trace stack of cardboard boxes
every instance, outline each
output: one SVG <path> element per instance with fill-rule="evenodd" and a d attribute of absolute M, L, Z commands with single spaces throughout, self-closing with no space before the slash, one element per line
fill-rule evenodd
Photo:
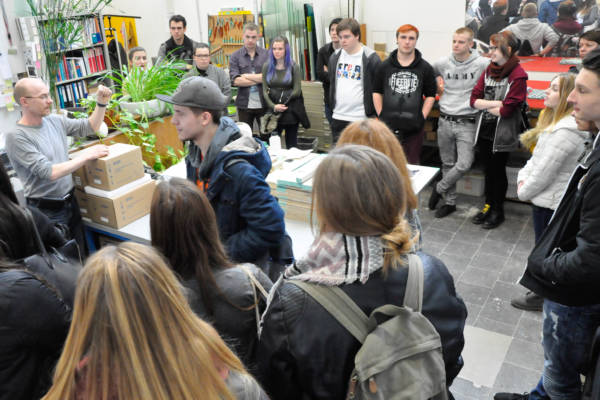
<path fill-rule="evenodd" d="M 299 137 L 317 138 L 318 142 L 317 149 L 324 151 L 329 150 L 332 142 L 331 130 L 328 122 L 325 116 L 324 109 L 324 97 L 322 83 L 318 81 L 302 81 L 301 84 L 306 112 L 311 125 L 311 129 L 299 129 Z"/>
<path fill-rule="evenodd" d="M 151 200 L 156 183 L 148 175 L 144 174 L 141 151 L 139 147 L 131 145 L 119 143 L 109 146 L 109 155 L 91 162 L 73 173 L 74 185 L 76 186 L 75 195 L 81 211 L 82 217 L 87 218 L 97 223 L 119 229 L 149 213 Z M 77 157 L 77 153 L 72 153 L 71 157 Z"/>
<path fill-rule="evenodd" d="M 311 213 L 313 176 L 316 169 L 320 163 L 326 156 L 322 154 L 310 153 L 305 156 L 291 161 L 287 160 L 274 166 L 274 168 L 267 177 L 267 182 L 270 186 L 272 195 L 278 199 L 279 204 L 285 213 L 285 218 L 310 223 L 310 217 Z"/>

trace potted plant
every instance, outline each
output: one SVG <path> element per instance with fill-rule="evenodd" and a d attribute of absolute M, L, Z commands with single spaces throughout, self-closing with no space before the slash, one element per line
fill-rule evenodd
<path fill-rule="evenodd" d="M 139 115 L 135 115 L 130 112 L 123 109 L 123 101 L 115 94 L 108 103 L 104 121 L 110 126 L 123 135 L 124 139 L 115 139 L 115 141 L 121 142 L 125 141 L 130 144 L 141 147 L 144 164 L 150 167 L 157 172 L 163 171 L 172 165 L 177 163 L 187 155 L 187 149 L 179 150 L 167 145 L 161 149 L 157 144 L 157 135 L 151 131 L 150 126 L 151 122 L 165 122 L 160 118 L 149 118 L 146 114 Z M 75 118 L 88 118 L 96 107 L 96 101 L 92 95 L 82 101 L 82 106 L 85 107 L 85 112 L 74 113 Z M 97 135 L 101 142 L 104 137 Z"/>
<path fill-rule="evenodd" d="M 122 109 L 135 115 L 139 114 L 149 118 L 160 116 L 165 114 L 172 109 L 171 106 L 155 98 L 157 94 L 165 94 L 170 95 L 174 92 L 181 80 L 186 63 L 180 60 L 169 60 L 167 59 L 145 69 L 134 67 L 129 69 L 125 68 L 119 71 L 113 71 L 105 76 L 114 81 L 124 97 L 120 101 L 120 105 Z"/>

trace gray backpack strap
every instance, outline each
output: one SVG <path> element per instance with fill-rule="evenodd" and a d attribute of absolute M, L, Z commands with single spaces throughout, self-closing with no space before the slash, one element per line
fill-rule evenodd
<path fill-rule="evenodd" d="M 297 280 L 285 280 L 299 287 L 325 308 L 338 322 L 356 338 L 359 342 L 363 343 L 369 332 L 368 328 L 369 320 L 368 316 L 357 306 L 355 302 L 338 287 L 332 287 L 309 283 Z"/>
<path fill-rule="evenodd" d="M 423 298 L 424 275 L 424 271 L 421 259 L 418 255 L 412 253 L 408 255 L 408 276 L 403 304 L 404 306 L 409 307 L 414 311 L 420 312 L 422 308 Z"/>

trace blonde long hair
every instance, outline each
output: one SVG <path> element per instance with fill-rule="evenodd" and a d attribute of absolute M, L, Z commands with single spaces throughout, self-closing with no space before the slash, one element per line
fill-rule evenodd
<path fill-rule="evenodd" d="M 175 276 L 158 253 L 151 247 L 129 242 L 118 245 L 106 247 L 90 257 L 78 280 L 72 322 L 63 352 L 56 368 L 53 385 L 44 400 L 74 400 L 84 393 L 86 398 L 106 400 L 110 398 L 156 400 L 187 399 L 234 399 L 217 369 L 224 368 L 245 373 L 244 367 L 211 326 L 194 315 Z M 83 373 L 83 379 L 78 379 L 83 370 L 79 367 L 82 360 L 88 361 Z M 82 380 L 84 389 L 78 392 L 78 385 Z"/>
<path fill-rule="evenodd" d="M 369 146 L 379 151 L 388 156 L 398 169 L 403 180 L 407 205 L 410 210 L 415 210 L 418 206 L 418 200 L 412 188 L 410 174 L 407 165 L 407 160 L 401 144 L 384 122 L 374 119 L 366 119 L 361 121 L 357 121 L 350 124 L 344 129 L 337 143 L 338 146 L 344 144 L 355 144 Z"/>
<path fill-rule="evenodd" d="M 319 225 L 320 232 L 335 232 L 355 236 L 380 236 L 386 242 L 386 248 L 383 271 L 385 272 L 401 263 L 401 256 L 409 252 L 413 243 L 410 227 L 403 217 L 406 206 L 406 197 L 402 178 L 397 168 L 386 155 L 370 147 L 360 145 L 346 144 L 335 148 L 318 166 L 314 175 L 312 197 Z"/>
<path fill-rule="evenodd" d="M 575 74 L 569 73 L 561 73 L 554 77 L 551 82 L 558 78 L 559 90 L 559 103 L 556 108 L 546 107 L 541 111 L 535 127 L 523 133 L 520 137 L 521 143 L 527 148 L 531 150 L 535 147 L 540 134 L 547 130 L 551 132 L 551 128 L 564 118 L 571 114 L 573 107 L 567 101 L 568 96 L 575 86 Z"/>

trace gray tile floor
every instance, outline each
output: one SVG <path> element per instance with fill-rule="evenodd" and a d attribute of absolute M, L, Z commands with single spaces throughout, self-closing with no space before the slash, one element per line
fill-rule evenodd
<path fill-rule="evenodd" d="M 505 202 L 506 221 L 496 229 L 485 230 L 469 221 L 482 205 L 482 198 L 459 195 L 456 212 L 444 219 L 436 219 L 433 212 L 426 207 L 431 188 L 426 188 L 421 195 L 420 217 L 423 227 L 423 250 L 442 259 L 454 277 L 457 291 L 465 301 L 469 314 L 466 325 L 482 329 L 472 329 L 466 343 L 464 356 L 469 355 L 469 363 L 454 383 L 451 389 L 457 399 L 491 399 L 494 393 L 500 391 L 525 392 L 533 388 L 539 379 L 543 363 L 543 354 L 540 342 L 542 319 L 541 313 L 520 311 L 510 306 L 510 298 L 525 293 L 525 289 L 515 283 L 523 272 L 527 257 L 534 244 L 530 205 L 513 202 Z M 497 359 L 490 360 L 485 351 L 473 355 L 475 342 L 483 343 Z M 471 379 L 466 375 L 483 376 L 487 379 Z M 466 370 L 478 370 L 474 374 Z"/>

